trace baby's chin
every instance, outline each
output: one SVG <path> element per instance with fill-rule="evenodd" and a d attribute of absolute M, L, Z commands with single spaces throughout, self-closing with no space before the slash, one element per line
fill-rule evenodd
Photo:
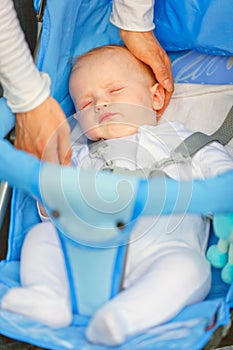
<path fill-rule="evenodd" d="M 125 137 L 137 133 L 138 129 L 138 126 L 133 126 L 125 124 L 115 123 L 108 124 L 104 125 L 103 125 L 99 127 L 88 132 L 87 135 L 88 138 L 93 141 L 97 141 L 101 139 L 111 139 Z"/>

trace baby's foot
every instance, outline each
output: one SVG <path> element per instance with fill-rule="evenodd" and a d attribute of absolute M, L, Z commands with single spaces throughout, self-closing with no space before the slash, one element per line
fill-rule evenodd
<path fill-rule="evenodd" d="M 110 346 L 114 346 L 122 344 L 126 339 L 124 327 L 120 319 L 118 319 L 117 313 L 112 310 L 104 309 L 100 309 L 94 316 L 90 322 L 86 332 L 87 339 L 92 343 Z"/>
<path fill-rule="evenodd" d="M 45 288 L 11 288 L 4 296 L 1 302 L 1 308 L 6 310 L 26 316 L 50 326 L 56 328 L 64 327 L 69 325 L 72 320 L 72 314 L 69 303 L 65 298 L 61 298 Z"/>

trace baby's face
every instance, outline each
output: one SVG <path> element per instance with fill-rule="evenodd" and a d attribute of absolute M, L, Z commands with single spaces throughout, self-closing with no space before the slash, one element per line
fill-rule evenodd
<path fill-rule="evenodd" d="M 138 127 L 145 124 L 156 125 L 156 114 L 153 110 L 153 94 L 151 90 L 151 80 L 138 67 L 135 62 L 131 62 L 129 57 L 123 52 L 110 52 L 103 52 L 88 57 L 81 61 L 78 67 L 72 74 L 70 81 L 70 91 L 78 113 L 78 118 L 82 128 L 88 138 L 93 140 L 114 138 L 126 136 L 137 132 Z"/>

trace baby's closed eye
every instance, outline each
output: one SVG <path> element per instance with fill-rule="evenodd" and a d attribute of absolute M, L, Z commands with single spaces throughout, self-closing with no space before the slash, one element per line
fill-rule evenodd
<path fill-rule="evenodd" d="M 110 87 L 109 86 L 108 92 L 112 94 L 113 92 L 113 94 L 116 93 L 120 92 L 124 90 L 124 86 L 120 85 L 115 85 Z"/>
<path fill-rule="evenodd" d="M 78 108 L 80 111 L 85 109 L 89 107 L 93 104 L 93 100 L 89 99 L 90 100 L 79 101 L 77 104 Z"/>

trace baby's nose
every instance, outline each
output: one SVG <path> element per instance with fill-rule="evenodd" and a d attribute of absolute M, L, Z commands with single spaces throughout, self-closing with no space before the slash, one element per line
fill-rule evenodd
<path fill-rule="evenodd" d="M 105 109 L 109 106 L 109 103 L 105 102 L 104 103 L 96 104 L 95 107 L 95 111 L 98 112 L 99 112 Z"/>

